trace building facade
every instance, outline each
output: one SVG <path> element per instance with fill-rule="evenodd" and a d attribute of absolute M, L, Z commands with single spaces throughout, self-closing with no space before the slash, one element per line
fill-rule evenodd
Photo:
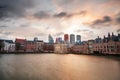
<path fill-rule="evenodd" d="M 18 52 L 25 52 L 26 50 L 26 39 L 16 39 L 15 42 L 15 50 Z"/>
<path fill-rule="evenodd" d="M 0 52 L 14 52 L 15 51 L 15 43 L 12 40 L 5 40 L 5 39 L 0 40 L 1 43 L 0 44 L 2 48 L 1 49 Z M 2 44 L 1 44 L 2 43 Z"/>
<path fill-rule="evenodd" d="M 44 43 L 44 44 L 43 48 L 44 52 L 54 52 L 54 43 Z"/>
<path fill-rule="evenodd" d="M 67 44 L 54 44 L 54 53 L 68 53 L 68 49 Z"/>

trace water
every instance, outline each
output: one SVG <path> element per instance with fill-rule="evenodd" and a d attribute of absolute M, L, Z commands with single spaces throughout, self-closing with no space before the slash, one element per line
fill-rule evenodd
<path fill-rule="evenodd" d="M 96 56 L 84 55 L 66 54 L 15 54 L 0 54 L 0 80 L 120 80 L 120 57 L 112 57 Z"/>

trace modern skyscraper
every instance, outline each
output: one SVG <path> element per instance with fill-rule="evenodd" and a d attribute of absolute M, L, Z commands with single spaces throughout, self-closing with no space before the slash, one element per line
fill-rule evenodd
<path fill-rule="evenodd" d="M 49 34 L 48 39 L 49 43 L 54 43 L 54 41 L 53 37 Z"/>
<path fill-rule="evenodd" d="M 56 43 L 62 43 L 62 38 L 60 37 L 58 38 L 56 38 Z"/>
<path fill-rule="evenodd" d="M 81 36 L 80 35 L 76 35 L 76 41 L 81 42 Z"/>
<path fill-rule="evenodd" d="M 70 35 L 66 34 L 64 36 L 64 42 L 67 43 L 69 42 L 69 36 Z"/>
<path fill-rule="evenodd" d="M 81 36 L 80 35 L 76 35 L 76 44 L 81 44 Z"/>
<path fill-rule="evenodd" d="M 74 34 L 70 34 L 70 42 L 71 44 L 75 44 L 75 35 Z"/>

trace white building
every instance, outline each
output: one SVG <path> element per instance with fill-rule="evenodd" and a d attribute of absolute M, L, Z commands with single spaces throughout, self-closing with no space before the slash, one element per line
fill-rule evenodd
<path fill-rule="evenodd" d="M 55 44 L 54 47 L 54 53 L 68 53 L 68 49 L 67 44 Z"/>
<path fill-rule="evenodd" d="M 3 40 L 4 48 L 3 47 L 4 50 L 2 51 L 9 52 L 14 52 L 15 50 L 15 42 L 14 44 L 12 40 Z"/>

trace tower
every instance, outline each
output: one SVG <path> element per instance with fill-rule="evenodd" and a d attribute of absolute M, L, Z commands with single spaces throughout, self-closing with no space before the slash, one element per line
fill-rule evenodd
<path fill-rule="evenodd" d="M 67 43 L 69 42 L 69 36 L 70 35 L 66 34 L 64 36 L 64 42 Z"/>
<path fill-rule="evenodd" d="M 71 44 L 75 44 L 75 35 L 74 34 L 70 34 L 70 42 Z"/>
<path fill-rule="evenodd" d="M 76 44 L 79 44 L 77 45 L 81 44 L 81 36 L 80 35 L 76 35 Z"/>
<path fill-rule="evenodd" d="M 54 43 L 54 41 L 53 37 L 49 34 L 48 39 L 49 43 Z"/>

